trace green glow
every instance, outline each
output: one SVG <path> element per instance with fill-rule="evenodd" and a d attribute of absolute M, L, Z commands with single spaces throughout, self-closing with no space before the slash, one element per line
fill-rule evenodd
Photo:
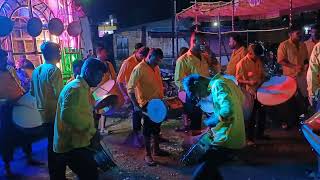
<path fill-rule="evenodd" d="M 78 60 L 82 60 L 83 58 L 82 54 L 80 49 L 70 48 L 64 48 L 62 52 L 61 64 L 61 68 L 63 79 L 64 84 L 71 78 L 73 74 L 72 65 L 73 61 Z"/>

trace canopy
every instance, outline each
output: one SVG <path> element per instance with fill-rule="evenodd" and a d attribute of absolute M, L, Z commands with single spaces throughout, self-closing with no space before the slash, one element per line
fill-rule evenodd
<path fill-rule="evenodd" d="M 232 1 L 230 2 L 198 2 L 188 8 L 177 14 L 177 18 L 186 18 L 191 17 L 203 20 L 209 20 L 220 15 L 220 17 L 232 17 L 234 11 L 234 17 L 238 17 L 241 19 L 253 19 L 257 20 L 262 19 L 269 19 L 278 17 L 290 14 L 290 0 L 235 0 L 233 5 Z M 310 10 L 320 9 L 320 0 L 292 0 L 292 13 L 298 13 Z"/>

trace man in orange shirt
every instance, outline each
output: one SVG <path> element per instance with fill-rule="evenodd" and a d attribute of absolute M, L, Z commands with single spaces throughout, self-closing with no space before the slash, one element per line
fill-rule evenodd
<path fill-rule="evenodd" d="M 244 44 L 242 39 L 240 35 L 241 34 L 231 34 L 230 38 L 229 39 L 229 44 L 230 48 L 234 51 L 232 53 L 231 58 L 227 66 L 226 73 L 227 74 L 234 76 L 236 75 L 236 66 L 238 62 L 246 56 L 247 52 L 247 51 L 243 44 Z"/>
<path fill-rule="evenodd" d="M 161 49 L 151 49 L 149 53 L 147 58 L 136 66 L 133 71 L 130 77 L 128 84 L 128 93 L 134 107 L 134 111 L 146 111 L 146 108 L 149 101 L 153 99 L 161 99 L 164 97 L 163 86 L 159 65 L 163 57 L 163 53 Z M 145 161 L 147 165 L 152 166 L 156 165 L 156 164 L 152 157 L 151 146 L 151 136 L 153 136 L 153 146 L 154 156 L 163 156 L 168 154 L 161 150 L 160 150 L 159 146 L 160 134 L 160 129 L 161 123 L 156 123 L 150 120 L 150 119 L 147 115 L 143 114 L 144 124 L 143 128 L 143 132 L 145 144 L 145 148 L 146 152 Z"/>
<path fill-rule="evenodd" d="M 264 136 L 265 112 L 261 104 L 257 100 L 256 96 L 258 87 L 261 85 L 264 80 L 265 75 L 264 74 L 264 67 L 260 57 L 263 53 L 263 47 L 259 44 L 251 44 L 248 49 L 248 54 L 237 64 L 236 69 L 236 78 L 241 87 L 250 93 L 254 100 L 254 105 L 252 114 L 248 124 L 247 132 L 248 140 L 248 145 L 254 145 L 254 137 L 263 138 Z M 255 137 L 255 127 L 257 121 L 257 125 L 258 133 Z M 257 114 L 259 119 L 256 121 Z"/>
<path fill-rule="evenodd" d="M 145 47 L 141 47 L 131 56 L 123 62 L 119 71 L 119 73 L 117 77 L 117 82 L 120 90 L 125 100 L 125 104 L 131 103 L 130 99 L 127 92 L 127 87 L 130 77 L 131 74 L 133 70 L 139 63 L 145 59 L 148 54 L 149 50 L 149 48 Z M 129 135 L 127 142 L 132 143 L 133 146 L 142 147 L 143 145 L 143 141 L 140 135 L 141 126 L 141 120 L 142 116 L 141 112 L 133 110 L 132 117 L 132 121 L 133 133 Z M 132 139 L 132 141 L 130 137 L 134 138 Z"/>
<path fill-rule="evenodd" d="M 308 58 L 308 53 L 306 45 L 301 41 L 302 32 L 301 31 L 301 27 L 294 25 L 289 29 L 289 39 L 281 43 L 278 48 L 278 62 L 283 68 L 283 75 L 292 77 L 292 78 L 296 79 L 297 84 L 298 88 L 298 95 L 295 103 L 294 101 L 291 108 L 299 109 L 292 113 L 296 113 L 295 117 L 295 121 L 298 122 L 299 115 L 306 113 L 306 108 L 309 104 L 308 99 L 307 87 L 306 76 L 306 70 L 304 67 L 308 62 L 309 56 Z M 299 102 L 301 99 L 303 103 Z"/>

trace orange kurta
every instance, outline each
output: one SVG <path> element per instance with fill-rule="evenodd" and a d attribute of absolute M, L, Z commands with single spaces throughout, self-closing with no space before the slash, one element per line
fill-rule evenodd
<path fill-rule="evenodd" d="M 247 53 L 247 49 L 245 47 L 241 47 L 237 50 L 234 50 L 232 53 L 231 58 L 227 66 L 226 73 L 227 74 L 235 76 L 236 74 L 236 66 L 240 60 L 244 58 L 245 57 Z"/>

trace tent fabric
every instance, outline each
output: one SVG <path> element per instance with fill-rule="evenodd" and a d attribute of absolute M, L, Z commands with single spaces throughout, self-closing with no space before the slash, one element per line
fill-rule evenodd
<path fill-rule="evenodd" d="M 234 16 L 243 19 L 256 19 L 254 20 L 276 18 L 281 16 L 290 14 L 290 0 L 235 0 L 234 5 Z M 209 20 L 218 16 L 223 17 L 232 17 L 233 7 L 232 2 L 210 2 L 202 3 L 204 2 L 199 2 L 186 9 L 177 14 L 178 19 L 188 18 L 190 17 L 200 19 L 205 19 Z M 306 11 L 315 10 L 320 8 L 320 0 L 292 0 L 292 13 L 298 13 Z"/>

